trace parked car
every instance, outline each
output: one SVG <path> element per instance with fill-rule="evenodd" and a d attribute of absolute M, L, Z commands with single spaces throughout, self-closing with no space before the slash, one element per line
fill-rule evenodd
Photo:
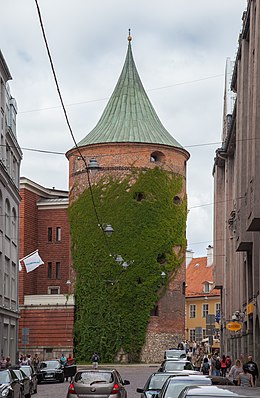
<path fill-rule="evenodd" d="M 63 383 L 64 381 L 64 368 L 61 364 L 59 360 L 49 360 L 47 361 L 42 361 L 39 368 L 37 375 L 38 381 L 38 383 L 44 382 L 57 381 Z"/>
<path fill-rule="evenodd" d="M 30 378 L 24 373 L 22 369 L 18 368 L 14 368 L 12 369 L 16 376 L 19 380 L 22 387 L 22 397 L 25 398 L 31 398 L 31 395 L 32 391 Z"/>
<path fill-rule="evenodd" d="M 114 369 L 105 369 L 90 369 L 78 371 L 75 376 L 73 382 L 71 382 L 68 389 L 67 398 L 75 398 L 80 397 L 89 398 L 97 396 L 100 398 L 107 398 L 111 396 L 114 398 L 127 398 L 127 392 L 124 386 L 131 383 L 127 380 L 123 380 L 118 371 Z"/>
<path fill-rule="evenodd" d="M 200 374 L 200 372 L 194 370 L 194 368 L 191 362 L 187 360 L 164 360 L 158 370 L 158 372 L 173 372 L 176 374 L 177 374 L 184 371 L 189 371 L 190 374 Z"/>
<path fill-rule="evenodd" d="M 19 380 L 18 379 L 12 369 L 3 369 L 1 370 L 0 371 L 0 397 L 11 398 L 22 398 L 22 387 Z"/>
<path fill-rule="evenodd" d="M 260 395 L 254 395 L 254 388 L 251 388 L 251 392 L 248 392 L 248 389 L 240 388 L 235 388 L 232 392 L 224 386 L 225 387 L 219 386 L 215 386 L 199 386 L 187 387 L 179 394 L 178 398 L 240 398 L 257 397 Z M 259 394 L 259 390 L 258 393 Z"/>
<path fill-rule="evenodd" d="M 33 366 L 29 365 L 21 365 L 20 369 L 29 377 L 31 384 L 31 394 L 36 393 L 37 393 L 37 382 L 38 384 L 37 374 Z"/>
<path fill-rule="evenodd" d="M 173 349 L 169 349 L 164 352 L 164 359 L 186 359 L 187 355 L 185 350 Z"/>
<path fill-rule="evenodd" d="M 159 398 L 177 398 L 182 390 L 186 387 L 190 385 L 211 385 L 212 383 L 211 379 L 202 375 L 183 375 L 181 376 L 173 376 L 168 378 L 164 384 L 160 392 L 157 396 Z"/>
<path fill-rule="evenodd" d="M 149 377 L 143 388 L 137 388 L 136 391 L 141 394 L 141 398 L 152 398 L 160 392 L 162 387 L 166 381 L 171 375 L 172 377 L 172 373 L 162 372 L 155 372 Z"/>

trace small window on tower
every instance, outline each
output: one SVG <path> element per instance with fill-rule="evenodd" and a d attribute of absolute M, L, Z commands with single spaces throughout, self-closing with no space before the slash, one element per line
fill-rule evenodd
<path fill-rule="evenodd" d="M 61 240 L 61 227 L 57 227 L 56 230 L 56 242 L 60 242 Z"/>
<path fill-rule="evenodd" d="M 153 162 L 163 162 L 165 157 L 165 156 L 162 152 L 158 151 L 154 151 L 156 152 L 151 153 L 150 157 L 150 161 Z"/>

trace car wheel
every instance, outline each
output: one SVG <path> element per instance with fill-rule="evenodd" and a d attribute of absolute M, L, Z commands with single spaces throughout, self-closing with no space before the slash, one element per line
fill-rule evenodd
<path fill-rule="evenodd" d="M 26 396 L 25 398 L 31 398 L 31 392 L 29 392 Z"/>
<path fill-rule="evenodd" d="M 35 395 L 37 392 L 37 384 L 33 392 Z M 39 383 L 39 382 L 38 381 L 38 383 Z"/>
<path fill-rule="evenodd" d="M 64 383 L 64 377 L 58 382 L 63 383 Z"/>

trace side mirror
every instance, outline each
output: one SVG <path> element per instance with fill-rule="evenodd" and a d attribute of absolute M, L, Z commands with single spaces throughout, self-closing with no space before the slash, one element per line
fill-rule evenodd
<path fill-rule="evenodd" d="M 124 384 L 123 382 L 124 385 L 129 385 L 130 383 L 130 381 L 128 380 L 124 380 Z"/>
<path fill-rule="evenodd" d="M 137 387 L 136 392 L 141 393 L 145 392 L 144 391 L 144 389 L 142 388 L 138 388 Z"/>

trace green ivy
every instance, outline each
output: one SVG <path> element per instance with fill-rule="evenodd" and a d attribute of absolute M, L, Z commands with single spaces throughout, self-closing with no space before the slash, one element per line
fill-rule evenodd
<path fill-rule="evenodd" d="M 181 265 L 186 244 L 185 232 L 186 228 L 187 208 L 186 197 L 180 204 L 174 204 L 173 198 L 181 195 L 184 182 L 182 177 L 156 168 L 145 171 L 134 171 L 129 175 L 119 179 L 105 177 L 92 187 L 94 201 L 100 221 L 113 225 L 114 232 L 111 238 L 104 239 L 102 231 L 98 226 L 90 192 L 88 189 L 71 205 L 69 211 L 72 245 L 72 257 L 77 276 L 75 287 L 76 310 L 74 331 L 76 354 L 79 361 L 89 361 L 93 351 L 99 352 L 103 361 L 112 363 L 120 349 L 127 354 L 130 362 L 138 361 L 145 337 L 150 314 L 167 285 L 167 277 L 163 279 L 161 275 L 163 270 L 168 277 Z M 113 257 L 119 253 L 129 265 L 125 270 Z M 180 246 L 180 250 L 177 254 L 172 248 Z"/>

